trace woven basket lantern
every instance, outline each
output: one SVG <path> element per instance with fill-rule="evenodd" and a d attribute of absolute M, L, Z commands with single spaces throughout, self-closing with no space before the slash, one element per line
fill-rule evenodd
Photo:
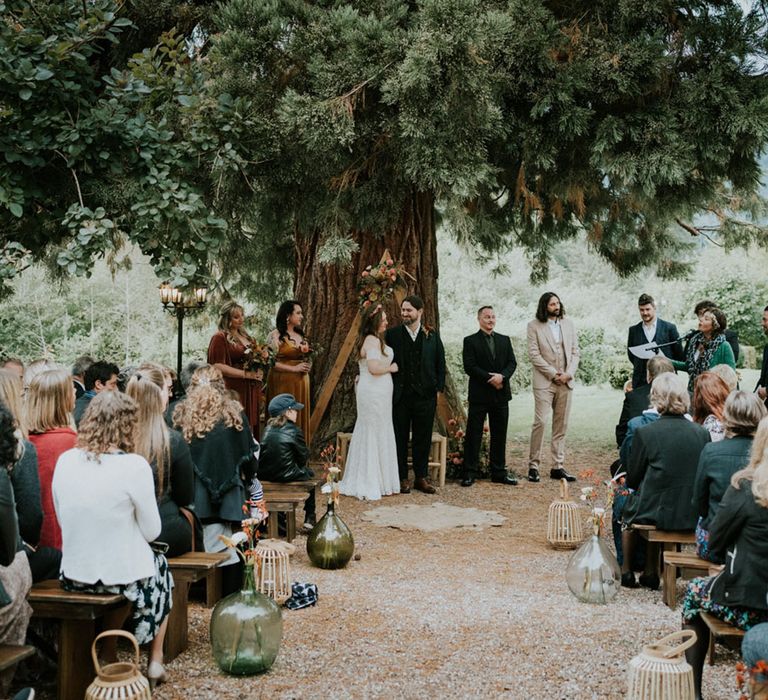
<path fill-rule="evenodd" d="M 628 685 L 627 700 L 694 700 L 694 683 L 692 667 L 685 661 L 684 651 L 696 642 L 696 633 L 691 630 L 681 630 L 665 637 L 654 644 L 645 646 L 642 651 L 630 661 L 628 671 Z"/>
<path fill-rule="evenodd" d="M 584 539 L 582 519 L 579 514 L 579 507 L 575 502 L 568 500 L 568 484 L 566 479 L 561 479 L 560 488 L 560 498 L 551 503 L 548 510 L 547 541 L 552 547 L 560 549 L 572 549 L 578 546 Z"/>
<path fill-rule="evenodd" d="M 135 637 L 130 633 L 120 630 L 108 630 L 98 635 L 92 645 L 92 657 L 97 676 L 85 692 L 85 700 L 151 700 L 151 692 L 148 680 L 139 672 L 139 647 Z M 121 636 L 127 638 L 132 642 L 135 652 L 135 662 L 121 662 L 108 664 L 102 667 L 99 664 L 95 646 L 99 640 L 108 636 Z"/>
<path fill-rule="evenodd" d="M 256 558 L 254 571 L 255 575 L 255 584 L 258 591 L 270 597 L 278 603 L 282 603 L 291 596 L 291 586 L 290 555 L 296 550 L 294 545 L 274 540 L 259 542 L 255 550 Z"/>

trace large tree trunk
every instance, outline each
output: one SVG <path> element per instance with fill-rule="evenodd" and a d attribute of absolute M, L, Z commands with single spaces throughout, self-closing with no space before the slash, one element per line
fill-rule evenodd
<path fill-rule="evenodd" d="M 407 279 L 408 293 L 416 293 L 424 299 L 424 322 L 439 329 L 438 292 L 438 269 L 433 196 L 429 194 L 414 192 L 404 205 L 402 217 L 396 228 L 379 237 L 367 232 L 357 232 L 353 234 L 360 248 L 347 267 L 323 265 L 317 262 L 319 236 L 298 235 L 296 242 L 296 275 L 293 296 L 303 304 L 306 319 L 305 329 L 309 337 L 323 349 L 315 358 L 311 376 L 313 400 L 317 396 L 331 369 L 358 311 L 357 282 L 366 266 L 378 263 L 385 249 L 389 250 L 394 260 L 402 262 L 405 269 L 415 280 Z M 321 446 L 334 439 L 337 431 L 351 431 L 356 417 L 354 379 L 357 373 L 357 357 L 351 356 L 346 366 L 323 419 L 313 438 L 313 445 Z M 451 412 L 462 413 L 461 404 L 449 379 L 446 397 Z M 385 307 L 392 326 L 400 323 L 400 313 L 392 298 Z"/>

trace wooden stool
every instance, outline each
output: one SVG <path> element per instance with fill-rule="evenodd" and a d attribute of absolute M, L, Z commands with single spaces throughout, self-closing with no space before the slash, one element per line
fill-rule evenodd
<path fill-rule="evenodd" d="M 682 570 L 689 570 L 695 572 L 695 575 L 710 575 L 713 567 L 717 569 L 721 567 L 699 557 L 693 552 L 681 552 L 665 551 L 663 555 L 663 602 L 672 609 L 676 606 L 676 581 L 678 568 Z"/>
<path fill-rule="evenodd" d="M 739 639 L 744 637 L 745 633 L 744 631 L 705 612 L 701 612 L 701 617 L 709 629 L 710 633 L 709 648 L 708 656 L 710 665 L 714 665 L 715 649 L 715 644 L 716 640 L 729 639 Z"/>
<path fill-rule="evenodd" d="M 286 513 L 286 538 L 290 543 L 296 536 L 296 513 L 297 507 L 305 502 L 309 496 L 308 491 L 297 491 L 278 489 L 273 490 L 264 488 L 266 506 L 270 515 L 267 526 L 268 538 L 277 539 L 279 535 L 278 530 L 278 513 Z"/>

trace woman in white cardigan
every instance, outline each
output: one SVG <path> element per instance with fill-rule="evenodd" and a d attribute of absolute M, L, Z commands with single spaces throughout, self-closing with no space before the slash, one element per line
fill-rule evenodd
<path fill-rule="evenodd" d="M 56 512 L 62 531 L 61 581 L 66 590 L 122 594 L 131 602 L 133 630 L 139 644 L 150 644 L 150 651 L 147 675 L 152 686 L 166 680 L 162 650 L 171 604 L 171 591 L 173 583 L 165 556 L 149 545 L 160 534 L 161 522 L 156 500 L 151 467 L 143 457 L 132 453 L 137 407 L 134 401 L 123 393 L 107 391 L 94 396 L 80 424 L 76 447 L 63 453 L 57 461 L 53 479 L 53 493 Z M 115 646 L 105 645 L 103 652 L 108 661 L 114 658 Z M 123 619 L 109 619 L 107 628 L 122 628 Z"/>

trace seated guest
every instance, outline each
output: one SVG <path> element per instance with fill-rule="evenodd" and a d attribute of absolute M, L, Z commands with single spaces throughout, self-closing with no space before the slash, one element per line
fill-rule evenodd
<path fill-rule="evenodd" d="M 72 411 L 74 404 L 74 390 L 69 372 L 63 369 L 50 369 L 36 375 L 29 386 L 26 401 L 26 425 L 31 443 L 35 446 L 37 453 L 40 490 L 43 516 L 39 545 L 61 550 L 61 534 L 54 507 L 51 485 L 57 460 L 62 453 L 74 447 L 77 435 L 72 428 Z"/>
<path fill-rule="evenodd" d="M 131 629 L 140 645 L 150 644 L 147 676 L 151 686 L 167 679 L 163 665 L 163 645 L 171 604 L 172 580 L 166 557 L 150 545 L 161 532 L 161 522 L 156 501 L 152 470 L 146 459 L 134 452 L 137 405 L 131 398 L 117 391 L 103 391 L 91 401 L 82 419 L 76 447 L 62 454 L 57 463 L 53 481 L 53 494 L 63 537 L 61 580 L 65 590 L 82 592 L 123 594 L 131 603 Z M 105 616 L 105 629 L 120 629 L 124 622 L 126 609 L 122 608 Z M 113 638 L 105 641 L 103 652 L 107 661 L 114 659 L 115 647 Z"/>
<path fill-rule="evenodd" d="M 4 357 L 0 362 L 0 368 L 8 371 L 14 374 L 19 381 L 23 380 L 25 369 L 23 361 L 21 359 L 14 357 Z"/>
<path fill-rule="evenodd" d="M 260 478 L 266 481 L 284 482 L 309 480 L 314 478 L 314 474 L 308 465 L 309 453 L 302 430 L 296 422 L 299 411 L 303 409 L 304 405 L 296 401 L 293 395 L 284 393 L 276 396 L 269 402 L 268 409 L 270 419 L 267 423 L 262 440 L 258 472 Z M 315 524 L 315 495 L 313 490 L 304 505 L 305 515 L 303 529 L 309 532 Z"/>
<path fill-rule="evenodd" d="M 188 445 L 177 430 L 169 429 L 163 416 L 169 399 L 167 378 L 160 366 L 143 365 L 128 382 L 125 393 L 137 402 L 138 411 L 134 444 L 134 451 L 144 457 L 152 467 L 162 527 L 158 540 L 168 545 L 167 557 L 176 557 L 193 550 L 193 518 L 191 510 L 194 499 L 194 469 Z"/>
<path fill-rule="evenodd" d="M 23 645 L 32 610 L 26 599 L 28 593 L 32 585 L 32 577 L 27 557 L 23 551 L 19 534 L 16 506 L 9 471 L 17 461 L 19 447 L 14 419 L 4 406 L 0 406 L 0 596 L 6 599 L 0 603 L 0 645 Z M 14 671 L 0 673 L 0 686 L 10 683 Z M 4 688 L 0 687 L 0 693 L 5 697 Z"/>
<path fill-rule="evenodd" d="M 646 382 L 637 387 L 626 392 L 619 421 L 615 429 L 617 447 L 621 448 L 627 433 L 627 426 L 630 420 L 643 414 L 650 407 L 650 394 L 651 384 L 655 377 L 662 373 L 675 371 L 669 359 L 662 355 L 651 358 L 646 364 Z"/>
<path fill-rule="evenodd" d="M 245 503 L 259 497 L 260 486 L 255 478 L 257 462 L 256 453 L 257 448 L 241 404 L 229 397 L 221 372 L 215 368 L 207 365 L 194 372 L 186 399 L 175 408 L 174 421 L 189 445 L 196 476 L 194 498 L 195 511 L 203 525 L 205 552 L 220 552 L 227 549 L 219 536 L 230 537 L 241 528 Z M 223 568 L 223 586 L 225 594 L 238 590 L 242 582 L 242 564 L 237 554 L 230 550 L 231 557 Z"/>
<path fill-rule="evenodd" d="M 114 391 L 118 389 L 118 376 L 120 372 L 119 368 L 114 364 L 102 361 L 92 363 L 86 370 L 84 376 L 85 392 L 76 402 L 74 410 L 74 417 L 75 425 L 78 426 L 91 400 L 99 393 L 103 391 Z"/>
<path fill-rule="evenodd" d="M 768 621 L 768 418 L 763 418 L 758 426 L 748 467 L 734 474 L 717 512 L 710 524 L 709 549 L 718 560 L 729 562 L 720 573 L 711 577 L 693 579 L 688 585 L 683 604 L 683 628 L 695 631 L 697 638 L 695 644 L 686 651 L 686 659 L 693 669 L 696 698 L 701 698 L 703 667 L 709 644 L 709 629 L 701 618 L 701 613 L 706 612 L 743 630 Z"/>
<path fill-rule="evenodd" d="M 711 559 L 708 546 L 709 532 L 709 525 L 716 514 L 723 496 L 734 473 L 745 467 L 748 463 L 754 434 L 760 421 L 767 413 L 762 401 L 756 395 L 741 391 L 731 393 L 725 403 L 723 422 L 725 432 L 725 439 L 705 446 L 701 453 L 696 476 L 693 499 L 695 508 L 699 516 L 696 529 L 697 553 L 702 558 Z"/>
<path fill-rule="evenodd" d="M 95 361 L 90 355 L 82 355 L 75 360 L 72 369 L 72 377 L 76 395 L 76 401 L 86 392 L 84 376 L 87 369 Z"/>
<path fill-rule="evenodd" d="M 651 524 L 660 530 L 693 531 L 697 520 L 692 504 L 693 486 L 700 453 L 711 438 L 704 428 L 686 419 L 685 414 L 689 406 L 689 395 L 681 381 L 673 374 L 665 373 L 658 376 L 652 384 L 652 402 L 659 412 L 658 420 L 638 428 L 634 437 L 626 477 L 626 486 L 631 492 L 625 506 L 623 516 L 625 528 L 635 524 Z M 632 561 L 632 549 L 636 543 L 637 533 L 629 529 L 624 529 L 622 539 L 624 555 L 622 585 L 637 588 L 637 583 L 628 563 Z M 653 589 L 659 587 L 658 566 L 658 551 L 649 545 L 645 572 L 640 578 L 640 584 Z"/>
<path fill-rule="evenodd" d="M 725 435 L 725 430 L 722 423 L 725 402 L 730 392 L 726 383 L 718 376 L 708 371 L 698 376 L 694 382 L 694 388 L 692 405 L 693 419 L 708 430 L 712 442 L 717 442 L 723 439 Z"/>
<path fill-rule="evenodd" d="M 10 474 L 15 496 L 19 529 L 32 572 L 34 582 L 58 577 L 61 557 L 61 551 L 52 547 L 38 546 L 43 518 L 37 451 L 33 444 L 28 441 L 25 426 L 20 418 L 22 414 L 21 385 L 16 375 L 0 368 L 0 402 L 8 409 L 14 420 L 21 448 L 21 456 L 12 469 Z"/>
<path fill-rule="evenodd" d="M 53 369 L 59 369 L 58 365 L 55 364 L 46 359 L 38 359 L 31 362 L 24 370 L 23 377 L 22 395 L 25 399 L 29 388 L 34 378 L 43 372 Z"/>
<path fill-rule="evenodd" d="M 728 387 L 729 393 L 735 391 L 738 387 L 738 375 L 735 369 L 726 364 L 719 364 L 712 367 L 709 371 L 718 376 L 725 382 Z"/>

